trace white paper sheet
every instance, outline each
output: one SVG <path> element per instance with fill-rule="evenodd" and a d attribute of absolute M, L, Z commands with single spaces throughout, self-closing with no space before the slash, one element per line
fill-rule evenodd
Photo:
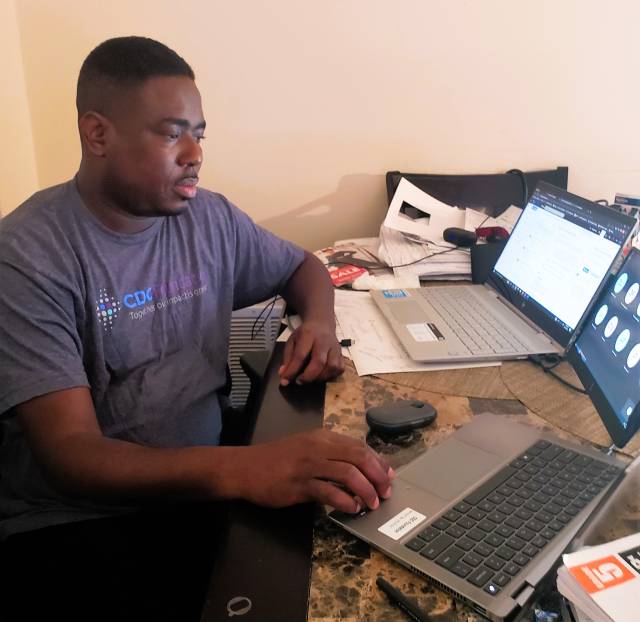
<path fill-rule="evenodd" d="M 471 269 L 470 254 L 468 249 L 458 249 L 451 245 L 444 242 L 436 244 L 423 244 L 406 240 L 404 234 L 396 230 L 382 226 L 380 232 L 380 246 L 378 251 L 380 258 L 393 266 L 404 266 L 394 268 L 394 272 L 398 277 L 405 278 L 409 276 L 419 277 L 424 279 L 439 278 L 448 278 L 452 279 L 471 278 Z"/>
<path fill-rule="evenodd" d="M 452 227 L 463 227 L 465 219 L 465 210 L 450 206 L 437 200 L 421 190 L 403 177 L 400 182 L 393 197 L 383 225 L 386 227 L 418 236 L 424 240 L 439 243 L 443 242 L 442 234 L 445 228 Z M 404 202 L 426 213 L 428 217 L 413 219 L 400 212 L 402 206 Z"/>

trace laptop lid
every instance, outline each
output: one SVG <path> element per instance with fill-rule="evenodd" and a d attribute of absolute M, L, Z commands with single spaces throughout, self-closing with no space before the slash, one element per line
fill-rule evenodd
<path fill-rule="evenodd" d="M 635 220 L 627 215 L 577 196 L 544 182 L 539 182 L 517 223 L 505 247 L 487 281 L 489 285 L 565 349 L 568 345 L 596 296 L 602 287 L 614 261 L 632 230 Z"/>
<path fill-rule="evenodd" d="M 595 305 L 579 337 L 569 352 L 568 358 L 586 389 L 608 432 L 616 445 L 622 448 L 640 427 L 640 295 L 640 252 L 632 250 L 621 267 L 616 277 L 611 278 Z"/>

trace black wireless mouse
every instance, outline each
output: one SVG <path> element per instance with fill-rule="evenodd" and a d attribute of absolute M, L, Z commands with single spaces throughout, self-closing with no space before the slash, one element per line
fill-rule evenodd
<path fill-rule="evenodd" d="M 430 404 L 417 400 L 400 400 L 369 408 L 366 413 L 366 420 L 371 430 L 383 436 L 392 436 L 402 434 L 417 428 L 425 427 L 434 421 L 437 415 L 436 409 Z"/>

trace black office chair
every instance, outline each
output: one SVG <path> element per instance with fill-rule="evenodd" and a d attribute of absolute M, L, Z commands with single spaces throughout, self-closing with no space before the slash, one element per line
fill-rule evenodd
<path fill-rule="evenodd" d="M 389 205 L 402 177 L 435 198 L 449 205 L 467 208 L 482 209 L 487 215 L 498 216 L 512 204 L 523 208 L 540 180 L 545 181 L 563 189 L 567 189 L 568 175 L 568 167 L 559 167 L 555 169 L 527 172 L 514 169 L 506 173 L 490 174 L 425 174 L 391 171 L 386 173 L 386 184 Z"/>

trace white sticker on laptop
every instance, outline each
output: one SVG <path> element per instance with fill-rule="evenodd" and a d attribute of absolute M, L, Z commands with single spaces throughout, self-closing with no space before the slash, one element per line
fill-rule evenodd
<path fill-rule="evenodd" d="M 427 342 L 438 341 L 438 337 L 427 323 L 415 323 L 413 324 L 407 324 L 406 327 L 415 341 L 420 342 Z"/>
<path fill-rule="evenodd" d="M 379 531 L 395 540 L 398 540 L 425 520 L 426 516 L 410 508 L 407 508 L 395 516 L 378 528 Z"/>

